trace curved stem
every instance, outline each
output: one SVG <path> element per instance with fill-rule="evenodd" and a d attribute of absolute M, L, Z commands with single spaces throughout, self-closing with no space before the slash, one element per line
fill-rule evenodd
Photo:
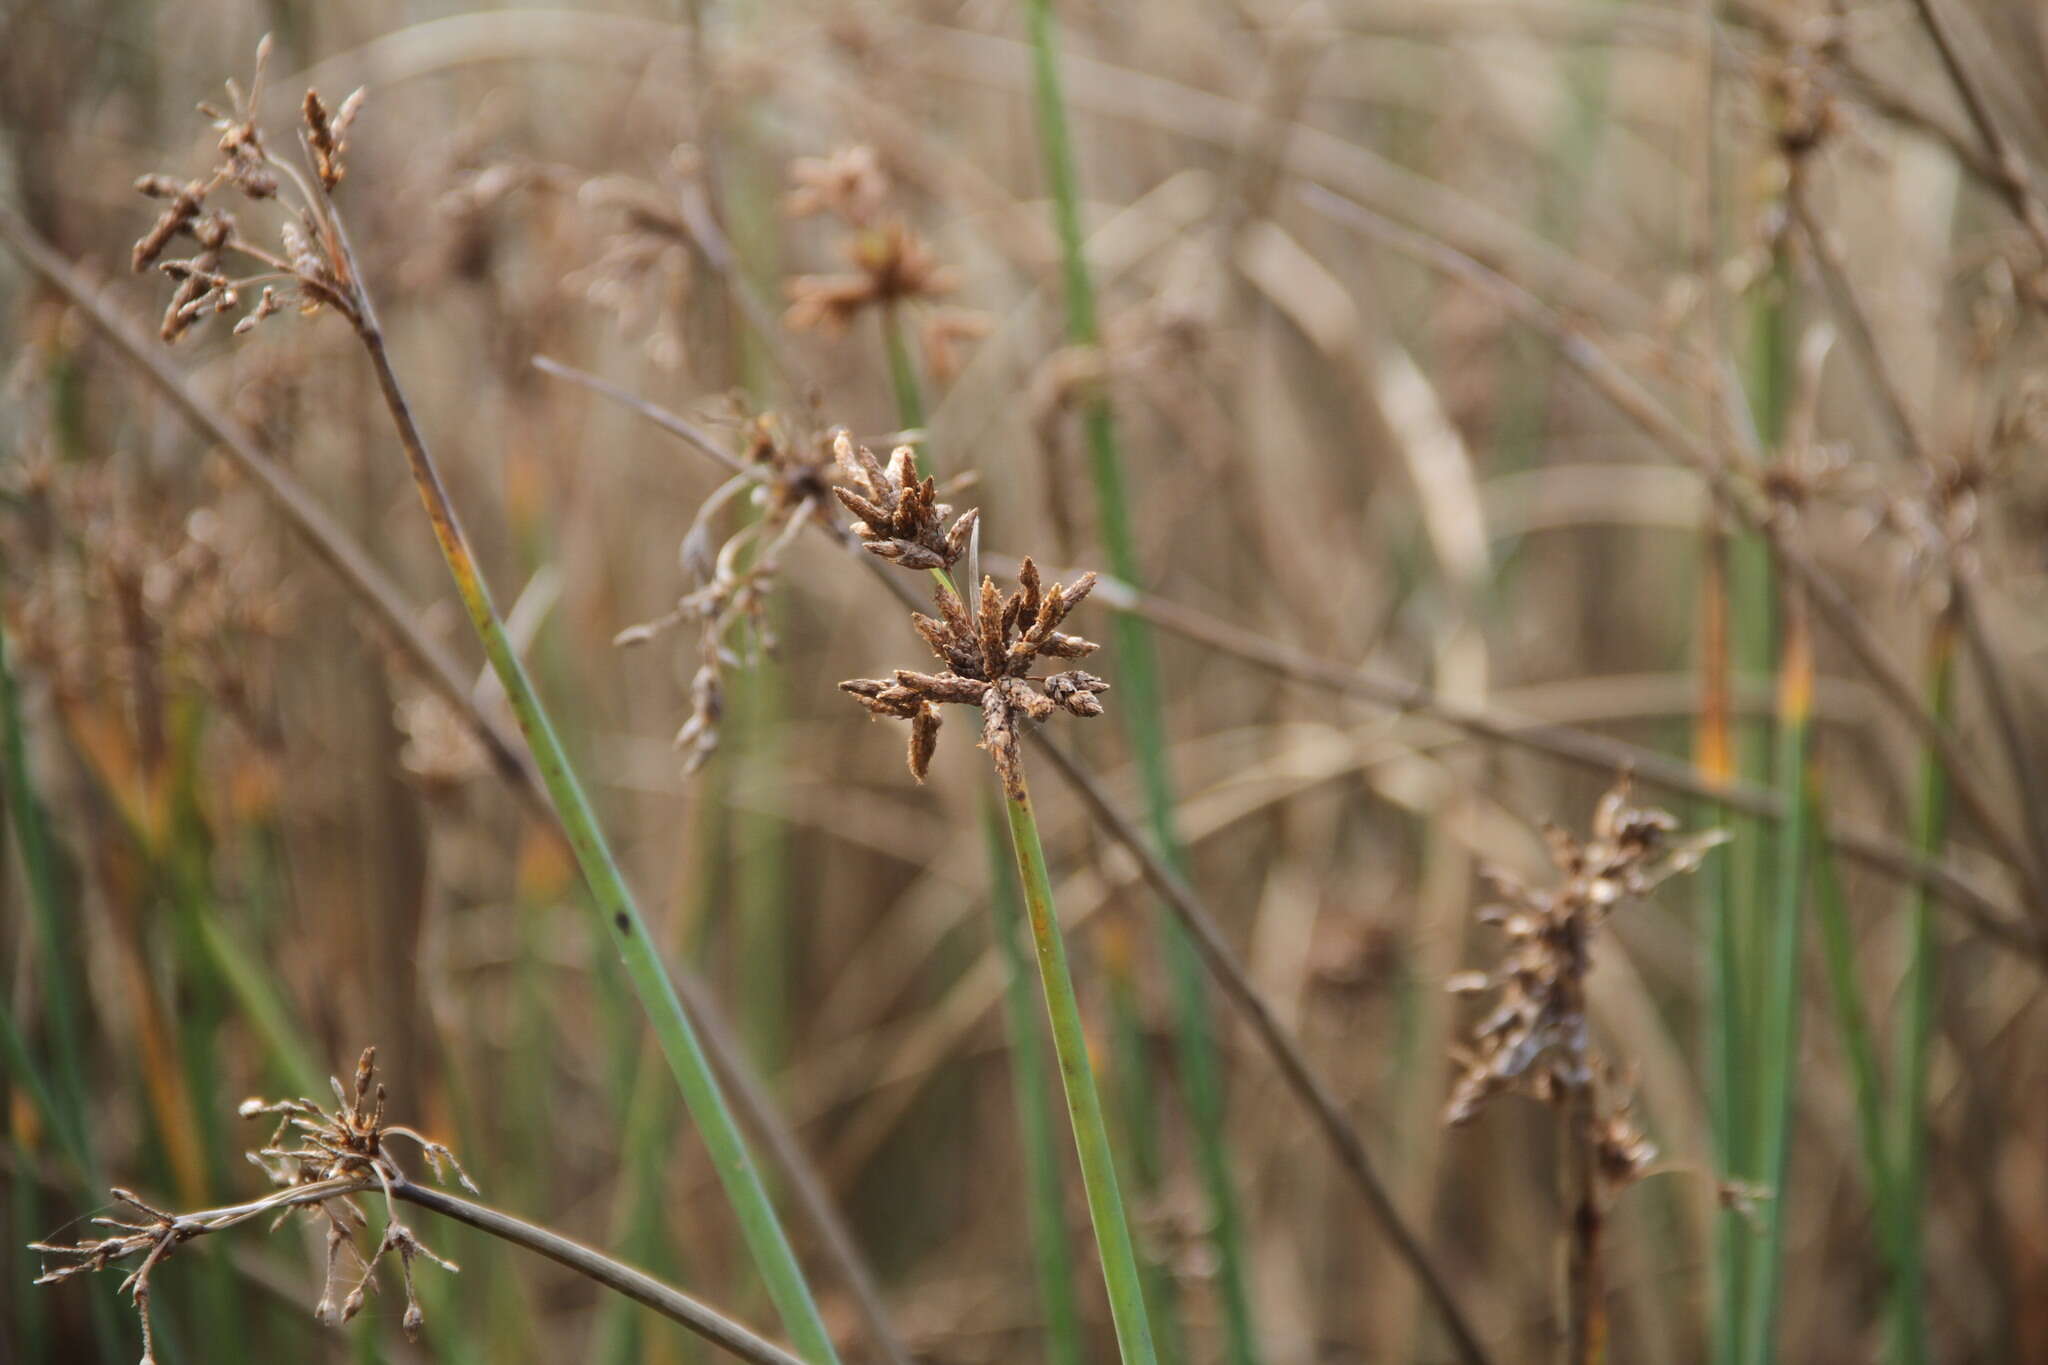
<path fill-rule="evenodd" d="M 548 1258 L 672 1320 L 741 1359 L 761 1365 L 804 1365 L 799 1357 L 668 1284 L 550 1230 L 531 1224 L 491 1207 L 408 1181 L 391 1186 L 391 1193 L 398 1198 Z"/>

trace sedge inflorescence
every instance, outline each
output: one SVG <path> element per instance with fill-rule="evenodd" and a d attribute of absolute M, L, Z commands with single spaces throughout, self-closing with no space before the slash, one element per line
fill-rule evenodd
<path fill-rule="evenodd" d="M 459 1267 L 428 1249 L 398 1215 L 394 1191 L 409 1183 L 391 1148 L 394 1138 L 414 1143 L 441 1182 L 451 1173 L 472 1194 L 477 1189 L 447 1147 L 385 1118 L 387 1091 L 375 1078 L 375 1047 L 362 1052 L 350 1090 L 331 1077 L 336 1103 L 331 1110 L 304 1098 L 244 1101 L 238 1109 L 242 1117 L 277 1116 L 278 1124 L 267 1143 L 247 1157 L 281 1188 L 270 1195 L 238 1205 L 184 1215 L 158 1209 L 127 1189 L 113 1188 L 112 1197 L 141 1216 L 139 1220 L 94 1217 L 111 1235 L 71 1244 L 32 1242 L 33 1251 L 70 1259 L 39 1276 L 37 1284 L 55 1283 L 143 1256 L 121 1285 L 138 1309 L 144 1340 L 143 1365 L 155 1361 L 149 1302 L 151 1273 L 186 1242 L 273 1213 L 279 1223 L 296 1210 L 325 1224 L 326 1272 L 314 1316 L 323 1323 L 336 1326 L 356 1316 L 375 1287 L 375 1269 L 389 1256 L 397 1261 L 407 1302 L 401 1325 L 415 1339 L 425 1322 L 412 1277 L 412 1260 L 422 1256 L 452 1273 Z M 383 1192 L 385 1227 L 367 1255 L 357 1241 L 370 1223 L 354 1197 L 371 1189 Z M 353 1283 L 342 1287 L 353 1265 Z"/>
<path fill-rule="evenodd" d="M 1007 792 L 1016 797 L 1024 790 L 1018 740 L 1024 723 L 1043 721 L 1059 709 L 1083 718 L 1101 714 L 1100 694 L 1110 689 L 1107 681 L 1080 668 L 1033 674 L 1043 660 L 1072 661 L 1095 652 L 1097 644 L 1058 629 L 1092 590 L 1097 578 L 1088 572 L 1070 585 L 1043 583 L 1037 565 L 1028 556 L 1019 565 L 1017 590 L 1006 595 L 985 576 L 972 609 L 946 579 L 935 591 L 936 617 L 913 613 L 912 624 L 945 668 L 935 673 L 898 669 L 889 678 L 848 680 L 839 684 L 874 715 L 910 721 L 908 764 L 917 780 L 924 780 L 936 748 L 943 704 L 968 705 L 981 710 L 981 746 L 988 751 Z M 870 552 L 901 567 L 946 572 L 965 554 L 979 512 L 972 508 L 945 526 L 952 510 L 937 501 L 932 479 L 918 479 L 913 452 L 900 446 L 887 466 L 842 435 L 836 444 L 840 462 L 860 490 L 834 489 L 841 501 L 861 519 L 852 530 Z"/>
<path fill-rule="evenodd" d="M 1626 779 L 1603 796 L 1595 809 L 1591 838 L 1583 841 L 1556 825 L 1543 831 L 1560 881 L 1549 888 L 1532 887 L 1501 868 L 1485 872 L 1499 899 L 1480 910 L 1479 919 L 1503 932 L 1507 942 L 1499 961 L 1488 970 L 1461 973 L 1448 983 L 1453 993 L 1494 996 L 1494 1007 L 1478 1020 L 1459 1059 L 1461 1071 L 1445 1110 L 1445 1122 L 1453 1127 L 1473 1121 L 1492 1098 L 1513 1091 L 1553 1105 L 1611 1079 L 1613 1069 L 1593 1047 L 1587 1013 L 1586 985 L 1599 935 L 1616 907 L 1645 897 L 1667 878 L 1696 868 L 1707 851 L 1727 838 L 1722 830 L 1679 836 L 1675 817 L 1662 810 L 1632 806 Z M 1612 1183 L 1627 1183 L 1655 1158 L 1655 1149 L 1634 1125 L 1625 1099 L 1595 1118 L 1600 1169 Z"/>

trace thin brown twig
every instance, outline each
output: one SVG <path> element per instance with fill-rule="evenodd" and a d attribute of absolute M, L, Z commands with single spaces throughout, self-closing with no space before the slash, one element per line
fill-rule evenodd
<path fill-rule="evenodd" d="M 488 1206 L 409 1181 L 392 1187 L 392 1193 L 398 1198 L 539 1254 L 676 1322 L 737 1357 L 763 1365 L 804 1365 L 799 1357 L 672 1286 L 582 1244 Z"/>
<path fill-rule="evenodd" d="M 169 1217 L 161 1229 L 106 1241 L 90 1251 L 80 1268 L 98 1268 L 150 1247 L 148 1268 L 166 1258 L 167 1248 L 268 1215 L 374 1191 L 410 1203 L 550 1259 L 674 1321 L 740 1359 L 763 1365 L 803 1365 L 800 1359 L 713 1308 L 667 1284 L 559 1234 L 489 1206 L 466 1200 L 412 1181 L 365 1173 L 292 1186 L 250 1201 Z M 44 1254 L 80 1251 L 70 1247 L 35 1244 Z"/>

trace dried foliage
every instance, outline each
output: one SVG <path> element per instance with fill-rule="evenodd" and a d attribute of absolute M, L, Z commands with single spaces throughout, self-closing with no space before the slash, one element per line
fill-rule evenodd
<path fill-rule="evenodd" d="M 739 416 L 733 421 L 741 436 L 743 471 L 722 484 L 700 507 L 680 545 L 678 556 L 683 573 L 695 586 L 664 616 L 623 629 L 613 639 L 614 646 L 640 646 L 687 622 L 698 626 L 698 666 L 690 684 L 691 714 L 674 738 L 674 746 L 683 753 L 686 773 L 695 773 L 718 747 L 727 669 L 743 667 L 774 651 L 775 638 L 765 606 L 779 582 L 784 552 L 809 522 L 825 515 L 824 498 L 830 462 L 822 440 L 795 439 L 779 416 L 767 413 Z M 756 515 L 719 543 L 714 533 L 729 505 L 745 493 Z"/>
<path fill-rule="evenodd" d="M 164 341 L 176 341 L 205 317 L 236 311 L 249 287 L 262 285 L 256 306 L 234 328 L 239 336 L 287 306 L 309 315 L 328 305 L 352 319 L 356 311 L 349 297 L 333 227 L 323 209 L 323 195 L 342 181 L 346 132 L 364 104 L 364 91 L 355 91 L 331 117 L 315 91 L 308 90 L 301 110 L 320 191 L 316 193 L 297 167 L 272 157 L 256 120 L 270 48 L 267 36 L 258 49 L 255 75 L 247 96 L 233 80 L 228 81 L 229 109 L 200 106 L 219 132 L 219 159 L 207 177 L 186 182 L 161 174 L 145 174 L 134 183 L 139 192 L 168 204 L 134 247 L 130 266 L 139 273 L 154 265 L 177 284 L 159 328 Z M 207 204 L 217 190 L 232 186 L 251 202 L 277 201 L 287 213 L 278 230 L 282 252 L 269 249 L 243 234 L 233 213 Z M 188 258 L 161 259 L 171 244 L 183 236 L 194 240 L 199 250 Z M 258 268 L 258 273 L 234 277 L 224 267 L 234 257 Z M 266 283 L 274 278 L 290 282 L 281 289 Z"/>
<path fill-rule="evenodd" d="M 1475 1025 L 1444 1120 L 1453 1127 L 1472 1121 L 1495 1095 L 1514 1091 L 1546 1103 L 1559 1103 L 1567 1091 L 1594 1085 L 1606 1070 L 1591 1044 L 1585 986 L 1601 931 L 1617 908 L 1644 897 L 1665 879 L 1695 869 L 1706 852 L 1727 839 L 1723 830 L 1676 837 L 1677 821 L 1667 811 L 1632 806 L 1626 779 L 1602 797 L 1595 810 L 1591 838 L 1583 843 L 1563 828 L 1548 825 L 1544 833 L 1561 880 L 1554 888 L 1532 888 L 1500 867 L 1486 870 L 1499 900 L 1480 910 L 1480 921 L 1498 928 L 1507 940 L 1501 961 L 1491 969 L 1460 974 L 1448 986 L 1456 995 L 1495 995 L 1494 1007 Z M 1617 1138 L 1615 1159 L 1628 1150 L 1648 1151 L 1647 1145 Z"/>
<path fill-rule="evenodd" d="M 166 1213 L 121 1187 L 112 1191 L 115 1199 L 145 1216 L 143 1223 L 96 1216 L 92 1223 L 115 1230 L 110 1236 L 74 1244 L 34 1243 L 31 1250 L 71 1260 L 39 1276 L 36 1284 L 51 1284 L 143 1256 L 120 1286 L 135 1303 L 143 1329 L 143 1365 L 154 1365 L 154 1338 L 149 1309 L 151 1273 L 181 1246 L 197 1238 L 269 1214 L 277 1214 L 273 1229 L 296 1211 L 324 1225 L 326 1272 L 314 1317 L 333 1327 L 348 1321 L 363 1309 L 379 1262 L 394 1254 L 407 1303 L 402 1322 L 408 1337 L 416 1339 L 425 1321 L 413 1280 L 412 1261 L 422 1256 L 452 1273 L 459 1267 L 429 1250 L 400 1218 L 392 1190 L 409 1182 L 390 1144 L 400 1138 L 416 1146 L 441 1182 L 451 1170 L 464 1189 L 476 1190 L 450 1150 L 407 1126 L 385 1122 L 386 1089 L 375 1080 L 375 1047 L 363 1051 L 350 1090 L 331 1077 L 336 1103 L 331 1111 L 306 1098 L 271 1101 L 250 1098 L 239 1107 L 242 1118 L 277 1116 L 279 1123 L 267 1144 L 247 1156 L 281 1188 L 277 1194 L 227 1208 L 187 1214 Z M 358 1239 L 370 1222 L 354 1197 L 366 1189 L 382 1190 L 385 1227 L 366 1256 Z"/>
<path fill-rule="evenodd" d="M 1056 629 L 1093 588 L 1095 575 L 1086 573 L 1070 587 L 1056 583 L 1042 590 L 1036 565 L 1028 557 L 1019 565 L 1019 589 L 1005 597 L 990 578 L 983 578 L 976 611 L 971 614 L 950 585 L 935 590 L 938 619 L 913 613 L 913 625 L 946 668 L 937 675 L 897 669 L 891 679 L 855 679 L 839 684 L 874 715 L 908 720 L 912 726 L 908 757 L 910 770 L 921 783 L 926 777 L 941 725 L 940 704 L 977 706 L 982 718 L 980 746 L 987 750 L 1006 788 L 1013 796 L 1023 791 L 1019 733 L 1023 723 L 1044 721 L 1058 708 L 1085 719 L 1103 713 L 1098 695 L 1110 689 L 1106 680 L 1076 668 L 1033 678 L 1030 671 L 1041 658 L 1071 660 L 1088 656 L 1098 645 Z"/>
<path fill-rule="evenodd" d="M 796 276 L 784 285 L 790 303 L 783 320 L 790 329 L 839 336 L 870 307 L 890 311 L 909 303 L 932 304 L 958 290 L 958 274 L 941 263 L 926 241 L 892 209 L 892 186 L 873 148 L 855 144 L 824 158 L 799 158 L 790 165 L 793 186 L 783 198 L 784 211 L 792 218 L 828 215 L 848 230 L 839 247 L 852 272 Z M 918 330 L 928 372 L 942 381 L 958 371 L 958 347 L 987 333 L 989 322 L 982 314 L 932 306 Z"/>

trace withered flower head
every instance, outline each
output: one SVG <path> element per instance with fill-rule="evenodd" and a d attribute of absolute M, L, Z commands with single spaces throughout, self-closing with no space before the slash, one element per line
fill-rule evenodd
<path fill-rule="evenodd" d="M 942 264 L 924 240 L 901 222 L 893 219 L 858 231 L 842 248 L 855 273 L 799 276 L 789 281 L 784 289 L 791 302 L 784 321 L 793 330 L 818 330 L 830 335 L 839 335 L 864 308 L 873 305 L 891 305 L 908 300 L 940 298 L 958 288 L 958 275 Z"/>
<path fill-rule="evenodd" d="M 837 464 L 860 491 L 835 486 L 833 493 L 859 519 L 852 528 L 869 552 L 911 570 L 948 569 L 966 552 L 979 511 L 970 508 L 942 530 L 953 508 L 937 501 L 935 479 L 918 477 L 914 452 L 908 445 L 896 447 L 886 468 L 868 447 L 857 447 L 843 431 L 835 437 L 833 447 Z"/>
<path fill-rule="evenodd" d="M 982 746 L 989 752 L 1008 793 L 1019 797 L 1023 791 L 1018 742 L 1022 720 L 1043 721 L 1059 708 L 1084 718 L 1101 714 L 1099 694 L 1110 689 L 1105 680 L 1077 668 L 1035 678 L 1030 670 L 1042 658 L 1074 660 L 1092 653 L 1098 645 L 1057 630 L 1064 619 L 1093 589 L 1095 574 L 1085 574 L 1070 587 L 1056 583 L 1042 590 L 1036 565 L 1027 557 L 1019 567 L 1019 590 L 1005 597 L 990 578 L 983 579 L 977 609 L 972 614 L 954 590 L 941 586 L 935 596 L 939 619 L 913 614 L 913 625 L 946 668 L 936 675 L 896 669 L 892 678 L 851 680 L 839 684 L 874 715 L 906 719 L 913 723 L 908 765 L 919 782 L 925 778 L 940 724 L 938 704 L 976 705 L 982 712 Z"/>
<path fill-rule="evenodd" d="M 1501 900 L 1480 910 L 1481 921 L 1501 928 L 1508 941 L 1502 960 L 1491 971 L 1462 973 L 1448 984 L 1460 994 L 1498 993 L 1497 1006 L 1476 1025 L 1444 1118 L 1451 1126 L 1470 1122 L 1492 1096 L 1512 1089 L 1546 1102 L 1559 1102 L 1568 1091 L 1593 1084 L 1601 1066 L 1590 1045 L 1584 981 L 1591 967 L 1593 943 L 1613 908 L 1627 900 L 1643 898 L 1667 877 L 1694 869 L 1707 851 L 1726 839 L 1720 830 L 1678 838 L 1676 819 L 1662 810 L 1631 807 L 1626 778 L 1604 796 L 1596 807 L 1592 839 L 1584 843 L 1554 825 L 1544 832 L 1562 882 L 1551 889 L 1531 888 L 1498 868 L 1486 872 Z M 1624 1135 L 1616 1140 L 1617 1149 L 1630 1146 Z"/>
<path fill-rule="evenodd" d="M 257 306 L 236 328 L 238 335 L 290 303 L 306 314 L 328 305 L 355 319 L 325 192 L 341 181 L 344 134 L 363 104 L 363 91 L 356 91 L 332 116 L 313 91 L 308 91 L 302 109 L 320 193 L 299 169 L 271 157 L 256 119 L 270 44 L 267 37 L 259 46 L 254 80 L 247 96 L 234 81 L 228 81 L 229 109 L 199 106 L 220 132 L 217 161 L 208 177 L 187 181 L 160 174 L 143 175 L 134 183 L 137 191 L 166 205 L 132 249 L 131 265 L 138 273 L 154 265 L 178 283 L 160 325 L 163 339 L 173 342 L 205 317 L 238 308 L 245 286 L 280 277 L 290 282 L 282 287 L 263 286 Z M 282 255 L 242 234 L 232 214 L 208 204 L 208 197 L 223 186 L 235 186 L 250 200 L 278 200 L 288 213 L 281 227 Z M 197 253 L 185 259 L 161 259 L 172 243 L 183 236 L 197 242 Z M 243 265 L 244 278 L 232 277 L 225 263 L 233 257 Z"/>
<path fill-rule="evenodd" d="M 222 1208 L 182 1215 L 157 1209 L 126 1189 L 113 1189 L 114 1198 L 141 1214 L 143 1222 L 95 1217 L 112 1235 L 75 1244 L 31 1243 L 31 1250 L 73 1259 L 44 1273 L 35 1283 L 54 1283 L 140 1255 L 143 1260 L 121 1285 L 139 1309 L 146 1365 L 154 1359 L 149 1303 L 150 1273 L 184 1243 L 270 1213 L 281 1219 L 296 1211 L 321 1220 L 326 1228 L 327 1273 L 314 1317 L 328 1325 L 340 1325 L 362 1310 L 378 1264 L 395 1252 L 408 1304 L 401 1322 L 410 1338 L 416 1338 L 424 1320 L 412 1276 L 412 1261 L 420 1255 L 452 1272 L 459 1268 L 428 1249 L 399 1217 L 393 1189 L 409 1180 L 395 1158 L 393 1139 L 402 1138 L 416 1145 L 440 1181 L 451 1170 L 465 1189 L 476 1189 L 448 1149 L 406 1126 L 385 1122 L 386 1089 L 375 1081 L 375 1048 L 367 1048 L 358 1062 L 351 1094 L 338 1078 L 330 1080 L 337 1104 L 332 1111 L 303 1098 L 278 1101 L 246 1100 L 238 1109 L 243 1118 L 274 1115 L 280 1120 L 268 1143 L 248 1158 L 282 1188 L 266 1197 Z M 387 1225 L 367 1256 L 355 1241 L 370 1225 L 355 1197 L 371 1190 L 383 1193 Z M 341 1294 L 344 1247 L 359 1270 L 351 1287 Z"/>
<path fill-rule="evenodd" d="M 341 157 L 346 149 L 346 133 L 362 105 L 367 91 L 360 87 L 348 97 L 331 117 L 316 91 L 309 88 L 304 99 L 302 112 L 308 135 L 308 144 L 315 158 L 315 169 L 324 187 L 332 191 L 345 175 Z"/>
<path fill-rule="evenodd" d="M 682 540 L 678 558 L 691 587 L 663 616 L 625 628 L 613 638 L 616 646 L 642 645 L 683 624 L 693 622 L 699 626 L 699 665 L 690 684 L 691 713 L 674 737 L 674 747 L 683 754 L 685 775 L 698 771 L 717 749 L 724 710 L 724 670 L 775 650 L 767 599 L 778 583 L 783 551 L 812 518 L 826 518 L 824 491 L 830 466 L 822 438 L 793 436 L 776 413 L 735 413 L 744 469 L 705 500 Z M 743 494 L 750 495 L 759 513 L 719 544 L 715 533 L 722 511 Z"/>

